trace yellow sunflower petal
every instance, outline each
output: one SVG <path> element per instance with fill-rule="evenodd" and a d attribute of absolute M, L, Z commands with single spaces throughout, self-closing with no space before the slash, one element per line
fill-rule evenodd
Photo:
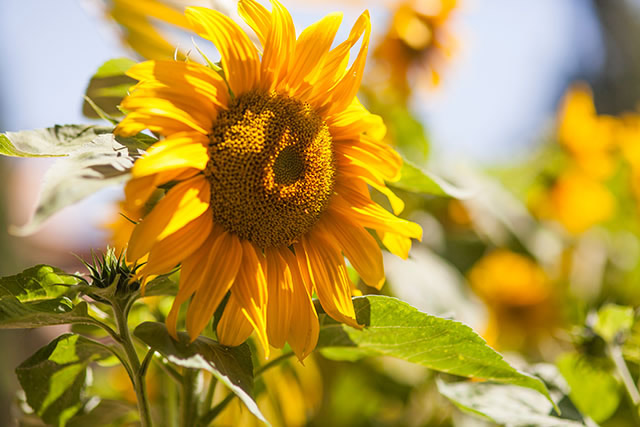
<path fill-rule="evenodd" d="M 144 83 L 144 86 L 149 85 L 162 86 L 170 88 L 176 87 L 187 88 L 187 91 L 208 97 L 212 104 L 218 107 L 223 108 L 228 104 L 228 90 L 223 78 L 211 68 L 195 63 L 179 61 L 159 60 L 155 61 L 146 61 L 135 65 L 125 73 L 131 77 Z"/>
<path fill-rule="evenodd" d="M 132 212 L 136 211 L 144 215 L 147 212 L 142 209 L 152 195 L 157 189 L 157 187 L 171 181 L 180 181 L 189 179 L 201 171 L 188 167 L 186 168 L 180 168 L 163 171 L 150 175 L 138 177 L 134 177 L 126 184 L 124 189 L 126 200 L 126 206 L 127 210 Z M 141 218 L 130 218 L 137 221 L 143 219 Z"/>
<path fill-rule="evenodd" d="M 380 141 L 385 137 L 387 129 L 381 117 L 371 113 L 366 109 L 356 97 L 348 108 L 327 118 L 327 123 L 333 138 L 337 140 L 342 140 L 357 139 L 363 134 Z"/>
<path fill-rule="evenodd" d="M 210 255 L 214 244 L 222 232 L 221 228 L 214 226 L 212 230 L 205 241 L 201 246 L 192 256 L 188 257 L 183 261 L 181 270 L 179 288 L 178 292 L 166 320 L 166 324 L 169 332 L 174 338 L 178 338 L 176 332 L 178 315 L 181 305 L 185 302 L 197 291 L 208 276 L 211 267 L 208 261 Z"/>
<path fill-rule="evenodd" d="M 264 255 L 257 252 L 255 247 L 249 241 L 241 240 L 242 252 L 242 264 L 239 269 L 236 279 L 231 290 L 247 319 L 253 326 L 258 338 L 264 349 L 267 359 L 269 352 L 269 343 L 267 331 L 267 283 L 262 263 L 260 258 Z"/>
<path fill-rule="evenodd" d="M 351 284 L 343 257 L 339 250 L 320 233 L 314 230 L 301 238 L 301 242 L 294 245 L 299 268 L 307 269 L 309 277 L 316 291 L 321 304 L 325 310 L 332 318 L 356 328 L 362 327 L 357 322 L 351 296 Z"/>
<path fill-rule="evenodd" d="M 333 13 L 328 15 L 321 20 L 303 30 L 296 42 L 294 57 L 290 63 L 287 77 L 283 84 L 293 93 L 300 90 L 301 86 L 311 87 L 314 82 L 314 78 L 319 74 L 325 57 L 329 51 L 341 22 L 343 15 L 340 13 Z"/>
<path fill-rule="evenodd" d="M 265 42 L 261 65 L 261 87 L 266 90 L 270 90 L 274 88 L 278 82 L 281 75 L 288 71 L 289 61 L 293 54 L 295 43 L 295 28 L 290 14 L 280 3 L 275 0 L 271 0 L 272 6 L 271 23 L 271 27 Z"/>
<path fill-rule="evenodd" d="M 341 157 L 337 161 L 340 174 L 353 180 L 361 180 L 374 188 L 383 194 L 388 198 L 394 214 L 398 215 L 403 211 L 405 206 L 404 201 L 400 198 L 390 189 L 386 185 L 383 177 L 362 166 L 349 157 Z"/>
<path fill-rule="evenodd" d="M 188 7 L 185 13 L 195 31 L 203 37 L 212 41 L 220 53 L 223 69 L 231 90 L 236 96 L 258 87 L 260 68 L 260 60 L 257 50 L 249 38 L 239 26 L 228 17 L 217 11 L 199 7 Z"/>
<path fill-rule="evenodd" d="M 288 266 L 291 272 L 293 291 L 292 310 L 291 315 L 292 317 L 289 328 L 288 342 L 294 352 L 300 361 L 304 360 L 313 350 L 316 346 L 319 335 L 319 325 L 317 313 L 310 294 L 304 283 L 298 267 L 296 258 L 289 248 L 280 248 L 279 251 L 284 261 Z"/>
<path fill-rule="evenodd" d="M 327 94 L 344 76 L 349 59 L 349 53 L 351 49 L 365 32 L 369 31 L 370 25 L 370 21 L 368 12 L 361 14 L 352 28 L 347 39 L 329 52 L 324 63 L 322 68 L 319 72 L 317 80 L 317 84 L 313 87 L 310 103 L 315 104 L 317 102 L 322 106 L 326 100 Z M 336 109 L 335 112 L 342 111 Z"/>
<path fill-rule="evenodd" d="M 352 162 L 368 169 L 381 176 L 387 181 L 391 182 L 396 181 L 400 178 L 400 171 L 402 164 L 402 159 L 396 151 L 392 147 L 368 137 L 362 135 L 359 139 L 342 141 L 340 140 L 334 141 L 334 147 L 337 156 L 345 156 L 352 160 Z"/>
<path fill-rule="evenodd" d="M 222 232 L 213 244 L 207 258 L 206 276 L 190 302 L 187 314 L 186 325 L 191 340 L 195 340 L 211 319 L 215 311 L 227 292 L 231 287 L 239 274 L 242 257 L 242 247 L 237 237 L 227 232 Z"/>
<path fill-rule="evenodd" d="M 323 105 L 318 108 L 327 115 L 332 115 L 347 108 L 352 102 L 358 92 L 364 71 L 371 29 L 369 15 L 367 11 L 362 14 L 364 29 L 361 46 L 358 54 L 352 65 L 340 80 L 335 85 L 331 90 L 328 96 L 326 96 Z"/>
<path fill-rule="evenodd" d="M 203 176 L 197 176 L 180 183 L 167 192 L 164 198 L 160 200 L 151 212 L 135 227 L 130 240 L 127 255 L 128 260 L 133 261 L 148 253 L 156 242 L 173 233 L 201 215 L 208 209 L 210 196 L 209 183 Z"/>
<path fill-rule="evenodd" d="M 216 332 L 220 343 L 227 346 L 237 346 L 246 341 L 254 330 L 253 325 L 248 321 L 237 300 L 237 297 L 232 293 L 228 300 L 223 313 L 217 325 Z"/>
<path fill-rule="evenodd" d="M 381 207 L 365 195 L 345 185 L 336 185 L 336 190 L 338 193 L 333 196 L 329 209 L 334 210 L 339 213 L 346 216 L 355 222 L 360 224 L 365 227 L 380 231 L 390 232 L 408 238 L 422 239 L 422 228 L 418 225 L 414 223 L 395 216 Z"/>
<path fill-rule="evenodd" d="M 133 177 L 140 177 L 174 169 L 187 168 L 192 168 L 200 170 L 204 170 L 209 158 L 207 151 L 208 138 L 204 135 L 197 133 L 191 133 L 181 137 L 174 135 L 156 144 L 149 149 L 146 154 L 136 161 L 132 170 Z"/>
<path fill-rule="evenodd" d="M 366 284 L 379 290 L 384 283 L 385 277 L 382 253 L 376 241 L 371 234 L 362 227 L 352 222 L 346 217 L 334 211 L 331 211 L 326 213 L 321 222 L 328 235 L 336 241 L 339 247 Z"/>
<path fill-rule="evenodd" d="M 381 231 L 376 231 L 385 247 L 393 254 L 401 258 L 407 260 L 411 246 L 411 239 L 394 233 Z"/>
<path fill-rule="evenodd" d="M 114 132 L 122 134 L 123 124 L 131 117 L 135 114 L 152 116 L 156 118 L 160 118 L 179 123 L 185 126 L 185 130 L 194 130 L 204 134 L 208 134 L 214 117 L 199 112 L 189 104 L 185 102 L 180 102 L 151 96 L 149 97 L 140 96 L 134 95 L 127 97 L 121 103 L 122 107 L 133 112 L 133 113 L 126 116 Z"/>
<path fill-rule="evenodd" d="M 278 249 L 274 248 L 267 248 L 265 252 L 267 266 L 266 270 L 268 294 L 267 317 L 267 330 L 270 344 L 277 348 L 282 348 L 287 340 L 289 333 L 291 318 L 291 312 L 293 308 L 293 286 L 291 269 L 287 263 L 280 254 Z"/>
<path fill-rule="evenodd" d="M 268 35 L 271 28 L 271 13 L 263 6 L 259 3 L 253 0 L 240 0 L 238 3 L 238 13 L 243 19 L 255 32 L 262 46 L 265 46 Z"/>
<path fill-rule="evenodd" d="M 213 221 L 211 210 L 207 210 L 204 214 L 189 223 L 179 230 L 156 243 L 150 251 L 148 261 L 138 273 L 141 276 L 165 274 L 170 271 L 183 260 L 187 258 L 202 246 L 202 245 L 211 232 Z"/>

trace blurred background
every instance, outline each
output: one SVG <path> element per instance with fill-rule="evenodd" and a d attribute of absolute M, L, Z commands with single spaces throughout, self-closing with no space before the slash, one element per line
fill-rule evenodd
<path fill-rule="evenodd" d="M 408 205 L 404 215 L 423 225 L 425 242 L 415 245 L 408 263 L 389 255 L 384 258 L 389 281 L 383 292 L 394 295 L 431 314 L 450 315 L 471 325 L 496 349 L 525 364 L 542 362 L 556 365 L 568 381 L 571 356 L 600 357 L 590 341 L 589 315 L 608 302 L 635 307 L 640 303 L 640 226 L 637 202 L 640 198 L 640 121 L 638 107 L 640 96 L 640 2 L 632 0 L 464 0 L 301 2 L 283 0 L 299 30 L 332 11 L 345 10 L 345 20 L 336 40 L 343 40 L 364 7 L 371 11 L 373 32 L 361 98 L 372 111 L 382 115 L 389 128 L 389 140 L 412 162 L 438 174 L 465 191 L 466 197 L 460 201 L 399 192 Z M 0 1 L 0 132 L 47 127 L 56 124 L 93 122 L 82 114 L 83 97 L 91 77 L 106 60 L 119 57 L 139 59 L 128 28 L 108 17 L 114 2 L 78 0 Z M 7 226 L 26 223 L 34 209 L 43 175 L 51 160 L 1 160 L 0 275 L 11 275 L 35 263 L 48 263 L 74 272 L 81 268 L 73 254 L 86 258 L 90 250 L 104 248 L 111 237 L 106 225 L 116 213 L 122 189 L 106 190 L 56 215 L 37 233 L 28 237 L 10 236 Z M 385 359 L 360 364 L 347 375 L 336 374 L 324 380 L 325 397 L 317 397 L 297 419 L 282 417 L 283 424 L 348 425 L 465 425 L 465 419 L 437 395 L 430 374 Z M 57 330 L 0 331 L 0 411 L 0 425 L 11 425 L 17 383 L 12 370 L 25 358 L 61 331 Z M 620 384 L 616 381 L 619 398 L 592 418 L 606 425 L 634 425 Z M 163 22 L 156 25 L 174 47 L 188 46 L 191 39 Z M 350 411 L 340 404 L 340 396 L 352 396 L 365 384 L 367 390 Z M 343 372 L 343 366 L 318 356 L 317 368 Z M 640 352 L 629 347 L 626 356 L 636 376 Z M 302 390 L 311 374 L 293 374 Z M 610 366 L 600 370 L 615 378 Z"/>

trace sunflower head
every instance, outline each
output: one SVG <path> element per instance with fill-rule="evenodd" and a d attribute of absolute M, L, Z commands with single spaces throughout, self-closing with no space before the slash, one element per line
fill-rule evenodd
<path fill-rule="evenodd" d="M 134 166 L 131 179 L 126 186 L 127 206 L 142 207 L 158 188 L 170 188 L 133 229 L 127 252 L 129 262 L 146 257 L 140 276 L 163 274 L 182 265 L 179 291 L 166 323 L 175 336 L 180 305 L 190 300 L 185 324 L 193 340 L 204 329 L 223 299 L 227 301 L 216 328 L 220 342 L 227 345 L 240 345 L 254 331 L 268 354 L 269 344 L 280 348 L 288 342 L 300 359 L 304 358 L 317 344 L 319 325 L 312 297 L 315 293 L 327 315 L 358 328 L 351 297 L 356 288 L 347 275 L 345 256 L 366 284 L 379 288 L 384 282 L 381 250 L 372 232 L 391 252 L 406 258 L 413 238 L 421 238 L 420 227 L 387 211 L 370 199 L 369 186 L 387 195 L 397 215 L 404 204 L 384 183 L 398 179 L 402 159 L 382 139 L 385 130 L 380 118 L 369 113 L 355 97 L 364 69 L 370 34 L 369 13 L 361 14 L 346 40 L 333 47 L 333 41 L 343 16 L 333 13 L 301 32 L 298 38 L 289 12 L 274 0 L 270 11 L 253 0 L 240 0 L 239 12 L 263 46 L 260 52 L 236 22 L 216 11 L 203 8 L 188 8 L 185 14 L 194 32 L 214 43 L 221 55 L 222 75 L 211 68 L 189 61 L 149 61 L 133 67 L 128 74 L 140 82 L 121 105 L 129 112 L 115 132 L 127 135 L 148 129 L 162 136 Z M 359 52 L 349 67 L 349 51 L 360 41 Z"/>
<path fill-rule="evenodd" d="M 211 185 L 211 203 L 214 220 L 227 230 L 263 249 L 268 247 L 289 246 L 299 237 L 311 229 L 327 206 L 332 193 L 335 169 L 331 135 L 326 124 L 310 105 L 292 97 L 271 92 L 253 91 L 241 95 L 233 100 L 225 111 L 220 112 L 209 136 L 208 152 L 209 160 L 204 173 Z"/>

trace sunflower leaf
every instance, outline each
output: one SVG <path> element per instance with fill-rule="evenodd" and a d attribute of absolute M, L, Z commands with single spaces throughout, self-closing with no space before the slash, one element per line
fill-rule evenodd
<path fill-rule="evenodd" d="M 0 288 L 0 329 L 14 329 L 33 328 L 45 326 L 77 323 L 90 324 L 94 324 L 95 320 L 88 314 L 88 307 L 86 302 L 81 302 L 75 306 L 68 297 L 63 297 L 22 303 L 15 297 L 11 295 L 4 288 Z"/>
<path fill-rule="evenodd" d="M 589 415 L 595 422 L 600 423 L 605 421 L 612 416 L 620 404 L 622 389 L 620 384 L 607 364 L 582 356 L 577 353 L 566 353 L 558 358 L 557 363 L 558 368 L 570 387 L 570 398 L 582 412 Z"/>
<path fill-rule="evenodd" d="M 464 199 L 469 198 L 471 194 L 469 191 L 455 187 L 454 185 L 437 176 L 432 173 L 425 171 L 405 158 L 403 158 L 403 163 L 400 174 L 400 180 L 388 184 L 392 186 L 405 191 L 451 197 L 459 199 Z"/>
<path fill-rule="evenodd" d="M 143 134 L 127 138 L 115 137 L 111 132 L 112 128 L 73 125 L 52 128 L 36 131 L 29 131 L 6 134 L 15 145 L 9 150 L 4 149 L 0 154 L 11 155 L 11 150 L 27 155 L 49 156 L 65 155 L 64 159 L 57 162 L 46 172 L 37 207 L 33 217 L 27 225 L 10 227 L 11 233 L 18 235 L 28 235 L 38 230 L 46 219 L 63 208 L 77 202 L 94 193 L 108 186 L 120 184 L 127 179 L 134 161 L 155 139 Z M 0 149 L 4 146 L 0 140 Z"/>
<path fill-rule="evenodd" d="M 71 286 L 79 284 L 81 280 L 73 276 L 67 275 L 61 269 L 47 265 L 37 265 L 15 275 L 0 278 L 0 287 L 15 297 L 21 302 L 27 302 L 60 297 L 68 293 Z M 0 289 L 0 297 L 3 293 Z"/>
<path fill-rule="evenodd" d="M 63 426 L 84 404 L 82 395 L 87 379 L 87 369 L 90 362 L 111 357 L 112 353 L 103 345 L 81 336 L 73 334 L 63 334 L 38 351 L 15 369 L 19 381 L 26 394 L 27 403 L 46 423 Z"/>
<path fill-rule="evenodd" d="M 598 311 L 597 315 L 597 319 L 594 325 L 594 331 L 609 343 L 614 342 L 615 338 L 628 333 L 633 325 L 634 317 L 633 307 L 627 306 L 623 306 L 612 304 L 607 304 Z"/>
<path fill-rule="evenodd" d="M 137 63 L 129 58 L 117 58 L 109 60 L 102 64 L 92 77 L 85 92 L 86 96 L 96 105 L 101 112 L 114 117 L 123 115 L 118 106 L 127 94 L 129 90 L 136 82 L 136 80 L 125 75 L 126 71 Z M 101 118 L 99 112 L 85 99 L 83 106 L 83 115 L 90 118 Z"/>
<path fill-rule="evenodd" d="M 164 324 L 155 322 L 145 322 L 138 326 L 133 334 L 154 350 L 166 357 L 170 362 L 183 367 L 206 370 L 227 386 L 247 407 L 260 420 L 267 423 L 252 396 L 253 392 L 253 366 L 250 349 L 246 343 L 236 347 L 226 347 L 208 338 L 201 336 L 191 343 L 188 334 L 179 332 L 177 342 L 170 336 Z"/>
<path fill-rule="evenodd" d="M 337 348 L 348 349 L 350 358 L 354 356 L 355 348 L 367 355 L 382 355 L 395 357 L 442 372 L 465 377 L 485 379 L 497 382 L 529 388 L 542 394 L 553 404 L 551 397 L 543 382 L 538 378 L 514 369 L 478 335 L 469 327 L 461 322 L 429 315 L 421 312 L 406 303 L 395 298 L 371 295 L 363 297 L 354 297 L 353 301 L 358 323 L 364 325 L 364 329 L 355 329 L 345 325 L 336 323 L 326 318 L 320 332 L 318 347 L 330 349 L 335 355 Z"/>
<path fill-rule="evenodd" d="M 82 125 L 56 125 L 53 127 L 49 128 L 16 132 L 6 132 L 0 136 L 0 155 L 15 157 L 58 157 L 65 156 L 74 151 L 79 147 L 90 142 L 100 135 L 111 133 L 112 128 L 100 126 Z"/>
<path fill-rule="evenodd" d="M 498 424 L 513 427 L 536 426 L 543 427 L 570 426 L 584 426 L 579 415 L 574 419 L 560 418 L 553 410 L 553 405 L 543 396 L 529 389 L 506 384 L 467 382 L 447 383 L 437 379 L 438 390 L 455 404 L 461 410 Z"/>

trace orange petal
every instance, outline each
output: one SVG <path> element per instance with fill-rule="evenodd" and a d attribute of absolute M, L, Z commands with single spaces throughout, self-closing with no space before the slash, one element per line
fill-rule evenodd
<path fill-rule="evenodd" d="M 150 251 L 148 261 L 138 273 L 141 276 L 165 274 L 171 271 L 174 267 L 185 259 L 191 256 L 194 252 L 200 248 L 210 233 L 213 225 L 213 221 L 211 210 L 207 210 L 204 214 L 189 223 L 179 230 L 156 243 Z"/>
<path fill-rule="evenodd" d="M 292 320 L 290 323 L 288 339 L 289 344 L 300 361 L 304 360 L 316 347 L 319 335 L 319 323 L 317 313 L 310 294 L 305 285 L 299 270 L 296 258 L 292 252 L 287 248 L 281 248 L 279 251 L 283 259 L 290 269 L 292 280 L 293 289 L 292 312 L 291 311 Z"/>
<path fill-rule="evenodd" d="M 216 309 L 234 282 L 239 273 L 240 265 L 242 258 L 242 246 L 236 236 L 223 231 L 214 242 L 206 260 L 206 274 L 204 280 L 196 292 L 188 308 L 186 322 L 187 330 L 192 341 L 196 339 L 212 317 Z"/>
<path fill-rule="evenodd" d="M 266 90 L 270 90 L 274 88 L 280 79 L 282 75 L 288 71 L 289 62 L 293 54 L 295 43 L 295 28 L 290 14 L 280 3 L 275 0 L 271 0 L 272 5 L 271 26 L 265 42 L 261 65 L 261 87 Z"/>
<path fill-rule="evenodd" d="M 267 266 L 266 271 L 268 294 L 267 317 L 267 330 L 270 344 L 277 348 L 282 348 L 287 340 L 289 331 L 293 306 L 293 287 L 291 270 L 289 266 L 281 256 L 278 249 L 272 248 L 265 250 L 266 262 Z M 297 321 L 296 317 L 293 321 Z"/>
<path fill-rule="evenodd" d="M 321 221 L 323 227 L 331 238 L 335 239 L 344 254 L 349 260 L 351 264 L 361 277 L 366 284 L 377 289 L 381 288 L 385 280 L 385 276 L 381 249 L 373 236 L 362 227 L 350 221 L 348 218 L 333 211 L 327 211 Z"/>
<path fill-rule="evenodd" d="M 323 235 L 315 230 L 311 232 L 301 238 L 301 242 L 294 245 L 299 267 L 301 270 L 306 269 L 322 306 L 329 315 L 335 319 L 354 327 L 362 327 L 357 323 L 351 296 L 351 284 L 343 257 L 339 249 L 332 243 L 326 240 Z"/>
<path fill-rule="evenodd" d="M 222 231 L 218 225 L 214 227 L 201 247 L 183 261 L 180 276 L 179 289 L 170 311 L 166 320 L 166 324 L 170 334 L 177 339 L 176 327 L 180 307 L 185 302 L 197 291 L 208 276 L 210 265 L 207 261 L 212 250 L 213 245 L 220 235 Z"/>
<path fill-rule="evenodd" d="M 267 330 L 267 283 L 262 264 L 260 259 L 264 256 L 257 251 L 253 244 L 243 239 L 240 243 L 242 250 L 242 264 L 239 269 L 236 279 L 231 291 L 248 321 L 252 324 L 263 347 L 267 358 L 269 353 L 269 344 Z"/>
<path fill-rule="evenodd" d="M 171 189 L 167 193 L 144 219 L 135 228 L 130 239 L 127 254 L 127 260 L 132 261 L 140 258 L 151 250 L 156 242 L 175 232 L 204 213 L 209 207 L 210 192 L 209 183 L 203 176 L 200 175 L 185 181 L 181 182 Z"/>
<path fill-rule="evenodd" d="M 247 319 L 233 293 L 230 296 L 216 329 L 219 342 L 224 345 L 229 346 L 237 346 L 246 341 L 253 331 L 254 327 Z"/>

